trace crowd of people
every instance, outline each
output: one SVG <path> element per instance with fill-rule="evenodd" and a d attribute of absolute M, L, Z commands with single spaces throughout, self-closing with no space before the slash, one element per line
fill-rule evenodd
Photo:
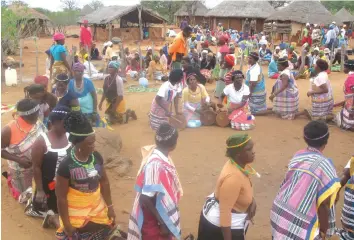
<path fill-rule="evenodd" d="M 303 138 L 308 147 L 297 152 L 290 161 L 286 175 L 272 206 L 270 218 L 273 239 L 326 239 L 336 233 L 343 240 L 354 239 L 354 156 L 350 159 L 340 180 L 332 161 L 323 154 L 330 136 L 326 122 L 334 121 L 342 129 L 354 131 L 354 60 L 345 59 L 344 71 L 348 76 L 344 83 L 344 100 L 335 104 L 329 77 L 329 58 L 321 55 L 318 47 L 314 49 L 314 55 L 304 58 L 310 72 L 311 87 L 306 96 L 311 97 L 312 108 L 299 111 L 299 92 L 294 71 L 303 65 L 293 46 L 282 45 L 271 51 L 265 34 L 255 39 L 257 51 L 247 45 L 241 54 L 247 54 L 248 70 L 244 73 L 236 68 L 237 59 L 236 48 L 244 44 L 232 37 L 219 25 L 217 35 L 218 52 L 214 53 L 210 50 L 208 40 L 202 41 L 200 49 L 191 27 L 186 24 L 170 45 L 166 44 L 156 56 L 149 47 L 140 67 L 140 53 L 131 55 L 127 47 L 119 56 L 113 55 L 112 42 L 105 43 L 104 58 L 107 63 L 102 96 L 99 101 L 93 81 L 89 58 L 100 59 L 100 55 L 92 41 L 87 21 L 81 29 L 80 47 L 85 60 L 84 65 L 78 60 L 69 66 L 64 34 L 56 33 L 53 38 L 55 43 L 48 52 L 50 60 L 50 78 L 38 75 L 32 84 L 24 89 L 25 97 L 17 103 L 13 121 L 3 127 L 1 136 L 2 156 L 8 163 L 8 171 L 3 173 L 13 198 L 26 205 L 25 215 L 43 218 L 43 228 L 57 228 L 55 235 L 59 240 L 110 239 L 148 240 L 181 238 L 179 202 L 184 193 L 177 170 L 169 154 L 176 149 L 179 135 L 178 130 L 168 122 L 175 115 L 184 116 L 188 127 L 201 127 L 204 109 L 217 109 L 227 114 L 232 130 L 249 130 L 255 128 L 255 117 L 273 114 L 289 120 L 304 116 L 312 120 L 304 127 Z M 95 148 L 95 128 L 137 119 L 135 111 L 128 109 L 124 96 L 124 84 L 126 73 L 135 79 L 143 68 L 147 71 L 149 78 L 163 82 L 152 102 L 149 116 L 150 126 L 155 132 L 155 144 L 142 147 L 142 161 L 137 175 L 135 188 L 136 192 L 127 235 L 116 228 L 116 218 L 103 157 Z M 216 183 L 216 188 L 201 207 L 198 235 L 198 240 L 244 240 L 257 208 L 250 176 L 261 176 L 251 165 L 255 158 L 254 143 L 249 133 L 231 135 L 226 141 L 226 162 Z M 335 229 L 335 205 L 341 188 L 345 188 L 342 216 L 343 229 Z M 269 62 L 268 77 L 276 79 L 269 98 L 273 105 L 270 109 L 267 105 L 267 95 L 262 67 L 262 62 Z M 205 86 L 212 78 L 216 78 L 215 102 L 208 93 Z M 309 26 L 304 33 L 305 47 L 312 45 Z M 98 112 L 106 102 L 105 116 L 101 118 Z M 337 115 L 332 115 L 335 106 L 343 107 Z M 252 33 L 244 35 L 246 39 L 252 37 Z"/>

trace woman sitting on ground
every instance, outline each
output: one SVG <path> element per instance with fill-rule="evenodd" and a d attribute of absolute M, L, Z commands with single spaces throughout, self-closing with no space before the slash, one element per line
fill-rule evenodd
<path fill-rule="evenodd" d="M 58 239 L 107 239 L 110 234 L 115 223 L 116 216 L 114 210 L 111 195 L 109 181 L 104 167 L 102 155 L 94 149 L 95 143 L 95 133 L 88 119 L 80 112 L 72 112 L 65 118 L 64 125 L 69 134 L 69 140 L 74 146 L 68 150 L 68 154 L 62 161 L 59 166 L 57 171 L 55 192 L 57 197 L 59 216 L 60 214 L 60 226 L 55 234 Z"/>
<path fill-rule="evenodd" d="M 183 191 L 180 182 L 176 168 L 169 154 L 176 148 L 178 137 L 178 131 L 167 123 L 163 123 L 159 127 L 156 133 L 155 140 L 156 145 L 143 147 L 142 150 L 143 159 L 137 176 L 135 188 L 137 192 L 129 222 L 128 239 L 132 240 L 149 239 L 181 239 L 180 218 L 179 209 L 178 207 L 180 199 L 183 195 Z"/>
<path fill-rule="evenodd" d="M 167 72 L 168 66 L 168 60 L 165 54 L 164 53 L 163 49 L 160 49 L 160 57 L 159 61 L 162 66 L 164 71 Z"/>
<path fill-rule="evenodd" d="M 180 85 L 183 78 L 183 73 L 181 69 L 172 70 L 169 76 L 169 80 L 163 83 L 159 89 L 152 103 L 151 108 L 149 115 L 150 121 L 150 125 L 153 130 L 157 130 L 161 124 L 169 122 L 169 118 L 173 114 L 170 111 L 170 107 L 173 101 L 174 103 L 176 116 L 180 114 L 178 109 L 178 97 L 176 98 L 177 94 L 180 94 L 182 90 Z"/>
<path fill-rule="evenodd" d="M 97 111 L 97 97 L 96 90 L 91 80 L 87 78 L 83 77 L 84 70 L 84 66 L 80 63 L 76 63 L 73 68 L 74 75 L 74 79 L 70 80 L 68 87 L 69 92 L 73 92 L 79 101 L 80 107 L 81 112 L 87 117 L 93 126 L 98 126 L 99 118 Z"/>
<path fill-rule="evenodd" d="M 336 122 L 339 127 L 346 130 L 354 131 L 354 60 L 349 60 L 345 62 L 344 67 L 344 72 L 348 74 L 348 76 L 345 82 L 344 83 L 344 96 L 345 100 L 344 101 L 337 104 L 335 105 L 343 106 L 342 110 L 336 115 Z"/>
<path fill-rule="evenodd" d="M 272 57 L 272 53 L 271 52 L 267 47 L 265 44 L 263 44 L 260 49 L 259 52 L 259 56 L 261 61 L 270 62 Z"/>
<path fill-rule="evenodd" d="M 117 123 L 128 123 L 129 118 L 132 117 L 135 121 L 137 118 L 135 112 L 129 109 L 126 109 L 126 103 L 124 97 L 124 86 L 122 78 L 118 75 L 119 63 L 115 61 L 111 61 L 108 66 L 108 71 L 109 75 L 105 78 L 103 86 L 103 92 L 101 100 L 99 104 L 99 110 L 102 110 L 102 104 L 106 99 L 106 104 L 107 108 L 105 112 L 106 118 L 108 122 L 112 124 Z"/>
<path fill-rule="evenodd" d="M 161 79 L 165 76 L 166 72 L 163 66 L 160 62 L 160 58 L 158 55 L 154 55 L 152 61 L 150 61 L 148 69 L 148 79 L 150 80 L 161 81 Z"/>
<path fill-rule="evenodd" d="M 254 198 L 253 187 L 251 181 L 251 175 L 255 175 L 259 176 L 257 172 L 249 165 L 254 161 L 255 155 L 253 148 L 254 144 L 248 134 L 235 134 L 228 138 L 226 142 L 226 155 L 229 159 L 224 165 L 216 184 L 215 192 L 208 196 L 200 216 L 198 235 L 198 240 L 244 240 L 249 223 L 255 215 L 256 211 L 256 202 Z"/>
<path fill-rule="evenodd" d="M 288 67 L 289 66 L 287 58 L 280 58 L 278 61 L 278 68 L 280 72 L 279 76 L 272 89 L 272 93 L 269 99 L 273 102 L 273 106 L 272 110 L 268 110 L 259 112 L 255 114 L 257 116 L 276 113 L 275 114 L 280 116 L 283 119 L 293 120 L 297 115 L 299 115 L 298 111 L 299 103 L 299 93 L 294 76 L 291 72 Z"/>
<path fill-rule="evenodd" d="M 225 87 L 226 86 L 232 83 L 232 75 L 235 59 L 233 55 L 229 54 L 227 54 L 224 58 L 223 65 L 220 67 L 222 68 L 220 72 L 220 79 L 217 81 L 216 86 L 215 92 L 214 94 L 216 98 L 220 98 L 221 95 Z"/>
<path fill-rule="evenodd" d="M 183 113 L 186 119 L 188 127 L 200 127 L 201 123 L 200 118 L 202 106 L 210 102 L 210 98 L 204 86 L 198 83 L 197 77 L 195 73 L 192 73 L 187 76 L 187 81 L 188 87 L 184 88 L 182 95 L 183 107 Z"/>
<path fill-rule="evenodd" d="M 212 71 L 215 67 L 216 63 L 216 60 L 214 55 L 211 51 L 210 53 L 204 52 L 205 51 L 207 50 L 203 50 L 204 53 L 204 54 L 207 53 L 207 54 L 205 57 L 202 52 L 201 66 L 200 71 L 205 77 L 207 81 L 211 79 L 212 75 Z"/>
<path fill-rule="evenodd" d="M 1 131 L 1 157 L 7 160 L 8 165 L 7 180 L 11 195 L 17 200 L 19 200 L 20 195 L 30 187 L 32 183 L 33 173 L 31 155 L 32 147 L 35 141 L 40 134 L 45 131 L 45 127 L 38 119 L 40 107 L 36 101 L 28 98 L 18 101 L 16 108 L 16 118 L 8 124 L 3 127 Z"/>
<path fill-rule="evenodd" d="M 332 92 L 332 88 L 327 74 L 328 64 L 325 60 L 320 59 L 316 61 L 315 70 L 316 76 L 310 79 L 311 87 L 307 94 L 308 97 L 311 97 L 312 103 L 312 110 L 305 110 L 302 114 L 306 115 L 309 119 L 316 120 L 322 120 L 329 121 L 333 119 L 332 110 L 333 112 L 334 101 Z"/>
<path fill-rule="evenodd" d="M 91 53 L 90 56 L 92 60 L 102 60 L 102 56 L 100 56 L 98 48 L 96 47 L 96 43 L 92 43 L 91 49 Z"/>
<path fill-rule="evenodd" d="M 47 213 L 43 215 L 45 218 L 42 225 L 45 229 L 52 225 L 56 228 L 60 228 L 58 213 L 57 202 L 57 198 L 55 194 L 56 174 L 58 167 L 61 162 L 67 155 L 67 151 L 71 145 L 68 139 L 69 134 L 67 134 L 64 125 L 64 120 L 71 110 L 65 106 L 58 106 L 49 115 L 49 129 L 48 133 L 42 132 L 33 145 L 32 152 L 32 157 L 34 174 L 33 199 L 32 213 L 45 212 Z"/>
<path fill-rule="evenodd" d="M 138 52 L 137 51 L 134 55 L 134 57 L 132 57 L 130 61 L 130 65 L 126 67 L 126 73 L 130 75 L 131 78 L 137 78 L 138 74 L 140 70 L 140 57 Z"/>
<path fill-rule="evenodd" d="M 88 61 L 89 56 L 87 55 L 89 54 L 85 54 L 84 57 L 84 62 L 83 64 L 85 68 L 84 71 L 84 77 L 93 80 L 102 80 L 104 78 L 104 74 L 99 72 L 96 68 L 92 62 Z"/>
<path fill-rule="evenodd" d="M 277 62 L 279 58 L 279 56 L 277 55 L 273 55 L 273 57 L 271 61 L 268 66 L 268 77 L 272 79 L 277 79 L 279 76 L 279 72 L 277 64 Z"/>
<path fill-rule="evenodd" d="M 190 58 L 186 56 L 185 55 L 182 59 L 181 63 L 182 65 L 184 76 L 182 83 L 183 89 L 186 87 L 187 87 L 186 77 L 190 74 L 192 73 L 196 74 L 198 81 L 203 85 L 207 84 L 206 83 L 206 79 L 204 75 L 202 75 L 199 69 L 192 66 L 192 63 Z"/>
<path fill-rule="evenodd" d="M 231 77 L 233 83 L 225 87 L 221 96 L 219 99 L 219 104 L 227 103 L 227 109 L 231 123 L 231 128 L 238 130 L 248 130 L 254 128 L 255 124 L 254 121 L 254 117 L 250 114 L 249 110 L 248 101 L 250 93 L 248 86 L 243 83 L 244 79 L 244 74 L 240 71 L 233 71 Z"/>
<path fill-rule="evenodd" d="M 340 186 L 339 180 L 334 166 L 332 160 L 324 156 L 323 152 L 328 142 L 329 136 L 329 130 L 326 124 L 321 121 L 312 121 L 305 126 L 303 133 L 307 147 L 297 152 L 290 161 L 285 178 L 273 203 L 271 214 L 272 239 L 325 239 L 329 238 L 334 234 L 335 228 L 335 202 Z"/>

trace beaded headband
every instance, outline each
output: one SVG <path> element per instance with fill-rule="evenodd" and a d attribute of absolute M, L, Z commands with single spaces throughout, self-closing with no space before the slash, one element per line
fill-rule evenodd
<path fill-rule="evenodd" d="M 27 116 L 32 114 L 40 110 L 40 106 L 38 105 L 35 106 L 35 107 L 27 111 L 21 112 L 23 111 L 17 111 L 17 114 L 20 116 Z"/>
<path fill-rule="evenodd" d="M 52 113 L 59 113 L 64 114 L 68 114 L 68 112 L 62 111 L 53 110 Z"/>
<path fill-rule="evenodd" d="M 92 131 L 94 132 L 83 134 L 85 133 L 78 133 L 70 132 L 71 135 L 76 136 L 89 136 L 95 134 L 95 130 Z"/>
<path fill-rule="evenodd" d="M 63 79 L 58 79 L 56 75 L 55 79 L 56 81 L 65 82 L 69 80 L 69 77 L 66 78 L 68 79 L 61 80 Z"/>
<path fill-rule="evenodd" d="M 322 136 L 315 138 L 311 139 L 313 138 L 308 138 L 304 133 L 304 137 L 309 140 L 319 140 L 324 138 L 329 134 L 328 130 L 327 133 Z"/>
<path fill-rule="evenodd" d="M 241 146 L 247 143 L 251 138 L 250 136 L 249 138 L 248 138 L 243 142 L 237 145 L 229 146 L 227 146 L 228 150 L 230 148 L 236 148 Z"/>

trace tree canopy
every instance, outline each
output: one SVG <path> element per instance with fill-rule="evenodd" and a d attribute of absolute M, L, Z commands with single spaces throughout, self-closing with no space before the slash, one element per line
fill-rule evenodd
<path fill-rule="evenodd" d="M 321 0 L 321 2 L 327 9 L 333 13 L 334 13 L 338 12 L 341 8 L 345 7 L 346 9 L 352 13 L 354 12 L 354 1 L 325 1 Z"/>

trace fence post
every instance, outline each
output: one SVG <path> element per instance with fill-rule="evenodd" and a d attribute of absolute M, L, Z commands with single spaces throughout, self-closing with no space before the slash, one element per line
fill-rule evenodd
<path fill-rule="evenodd" d="M 344 70 L 344 59 L 345 59 L 344 57 L 346 53 L 346 48 L 345 44 L 342 44 L 341 49 L 341 72 L 345 71 Z"/>
<path fill-rule="evenodd" d="M 39 66 L 38 61 L 38 40 L 37 42 L 38 38 L 37 37 L 33 38 L 35 39 L 36 55 L 36 76 L 39 76 L 39 67 L 38 64 Z"/>
<path fill-rule="evenodd" d="M 19 82 L 22 83 L 23 77 L 22 69 L 23 59 L 22 61 L 23 55 L 23 39 L 20 39 L 20 77 Z"/>

